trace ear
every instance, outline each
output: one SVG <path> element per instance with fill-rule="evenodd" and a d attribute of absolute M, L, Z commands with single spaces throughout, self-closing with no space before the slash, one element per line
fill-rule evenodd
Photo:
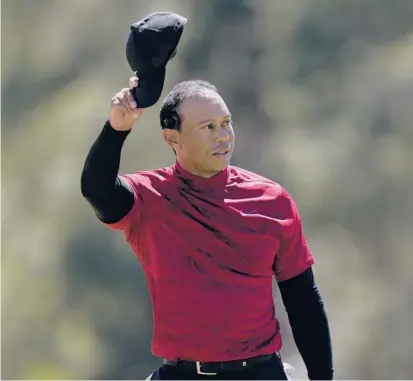
<path fill-rule="evenodd" d="M 164 138 L 167 144 L 173 149 L 177 150 L 177 146 L 179 145 L 179 141 L 180 137 L 179 131 L 172 129 L 163 129 L 162 132 Z"/>

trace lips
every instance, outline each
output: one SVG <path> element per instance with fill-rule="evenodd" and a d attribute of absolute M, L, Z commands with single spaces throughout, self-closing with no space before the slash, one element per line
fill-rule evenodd
<path fill-rule="evenodd" d="M 223 148 L 222 148 L 216 151 L 213 155 L 219 156 L 223 156 L 227 155 L 230 151 L 231 150 L 227 147 Z"/>
<path fill-rule="evenodd" d="M 213 154 L 216 156 L 226 156 L 229 152 L 229 150 L 221 150 L 223 151 L 219 151 Z"/>

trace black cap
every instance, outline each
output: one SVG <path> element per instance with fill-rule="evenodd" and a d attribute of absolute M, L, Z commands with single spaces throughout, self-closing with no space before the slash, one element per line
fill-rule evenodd
<path fill-rule="evenodd" d="M 166 66 L 169 60 L 175 56 L 177 47 L 187 20 L 187 19 L 177 14 L 169 12 L 156 12 L 135 23 L 130 27 L 130 31 L 126 46 L 126 55 L 129 65 L 132 70 L 139 78 L 139 87 L 134 89 L 133 93 L 137 102 L 139 108 L 146 108 L 155 104 L 159 99 L 163 89 L 166 71 Z"/>

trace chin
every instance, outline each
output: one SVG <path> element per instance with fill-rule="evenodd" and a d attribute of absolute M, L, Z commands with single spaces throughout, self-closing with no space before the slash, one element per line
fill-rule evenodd
<path fill-rule="evenodd" d="M 214 170 L 218 171 L 217 172 L 225 170 L 229 165 L 231 163 L 228 161 L 224 161 L 226 162 L 223 162 L 219 165 L 215 165 L 213 166 Z"/>
<path fill-rule="evenodd" d="M 212 169 L 218 172 L 224 170 L 230 163 L 231 158 L 231 154 L 228 154 L 224 156 L 213 156 L 213 160 L 211 160 L 210 165 L 211 169 Z"/>

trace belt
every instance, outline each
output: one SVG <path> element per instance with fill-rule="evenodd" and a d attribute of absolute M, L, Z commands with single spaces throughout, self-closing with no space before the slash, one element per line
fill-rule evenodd
<path fill-rule="evenodd" d="M 274 356 L 279 356 L 278 352 L 277 354 L 265 355 L 260 355 L 252 358 L 241 360 L 235 360 L 220 362 L 198 362 L 183 360 L 164 360 L 165 364 L 184 368 L 190 371 L 194 371 L 200 375 L 216 375 L 220 372 L 231 371 L 238 371 L 247 368 L 256 364 L 264 362 L 274 358 Z"/>

